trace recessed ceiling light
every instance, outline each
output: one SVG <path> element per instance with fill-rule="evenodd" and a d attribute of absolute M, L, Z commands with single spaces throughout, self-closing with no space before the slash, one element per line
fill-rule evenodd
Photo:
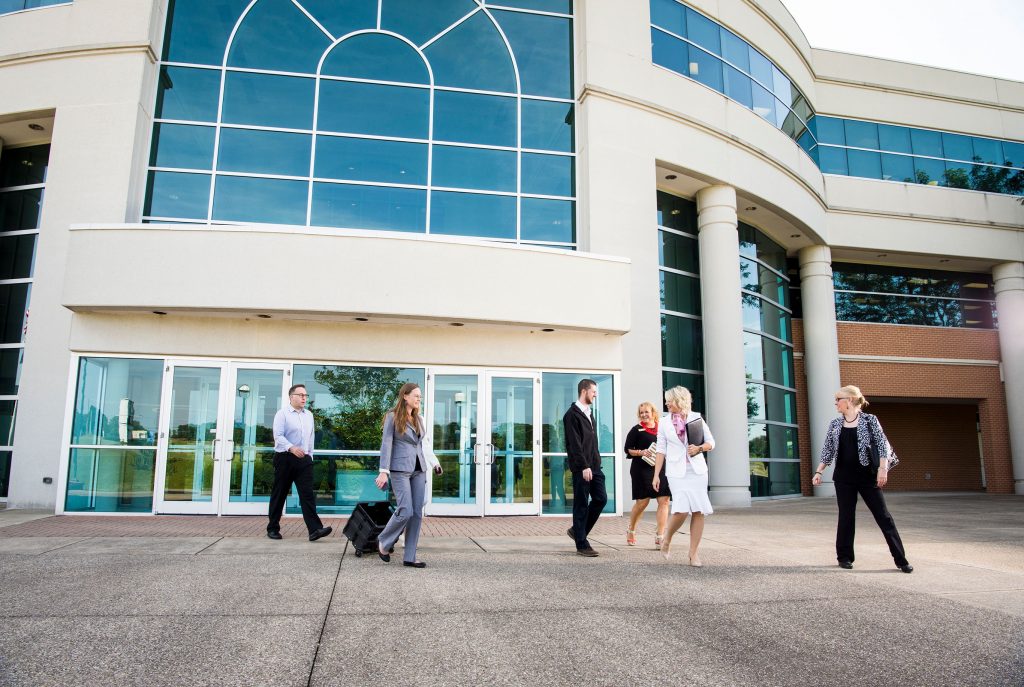
<path fill-rule="evenodd" d="M 677 179 L 677 175 L 673 174 L 669 174 L 665 176 L 666 181 L 667 180 L 673 180 Z"/>
<path fill-rule="evenodd" d="M 263 319 L 271 319 L 271 316 L 267 314 L 258 314 L 257 317 Z"/>
<path fill-rule="evenodd" d="M 36 131 L 43 131 L 44 127 L 41 125 L 37 123 L 31 123 L 27 125 L 29 129 Z"/>
<path fill-rule="evenodd" d="M 790 238 L 799 238 L 803 235 L 796 233 L 798 234 L 792 234 L 791 233 Z"/>
<path fill-rule="evenodd" d="M 155 310 L 151 312 L 156 315 L 163 316 L 167 314 L 165 311 L 157 311 Z"/>
<path fill-rule="evenodd" d="M 450 326 L 457 327 L 463 327 L 464 325 L 464 323 L 457 322 L 454 322 L 450 323 Z"/>
<path fill-rule="evenodd" d="M 743 209 L 746 211 L 756 211 L 758 207 L 754 206 L 748 206 Z"/>
<path fill-rule="evenodd" d="M 878 259 L 879 258 L 883 258 L 888 256 L 888 254 L 884 253 L 880 253 L 882 254 L 877 254 Z"/>
<path fill-rule="evenodd" d="M 940 259 L 939 262 L 942 263 L 946 263 L 950 262 L 950 259 Z"/>
<path fill-rule="evenodd" d="M 368 318 L 364 317 L 355 317 L 354 319 L 355 321 L 364 322 L 368 321 Z"/>
<path fill-rule="evenodd" d="M 552 328 L 544 328 L 540 331 L 545 332 L 553 332 L 556 331 Z"/>
<path fill-rule="evenodd" d="M 681 214 L 681 210 L 677 208 L 671 210 L 670 214 L 674 216 Z"/>

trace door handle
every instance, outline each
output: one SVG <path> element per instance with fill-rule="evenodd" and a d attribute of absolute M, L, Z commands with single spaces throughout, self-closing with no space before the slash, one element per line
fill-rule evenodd
<path fill-rule="evenodd" d="M 477 465 L 481 464 L 479 455 L 482 444 L 478 443 L 474 445 L 473 454 L 473 464 Z"/>
<path fill-rule="evenodd" d="M 487 444 L 488 448 L 488 464 L 493 466 L 494 462 L 494 457 L 496 446 L 492 443 Z"/>

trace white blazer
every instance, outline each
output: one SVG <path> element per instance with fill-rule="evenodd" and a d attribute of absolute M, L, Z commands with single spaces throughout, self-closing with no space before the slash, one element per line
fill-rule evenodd
<path fill-rule="evenodd" d="M 672 423 L 670 414 L 665 414 L 659 422 L 657 445 L 657 452 L 665 455 L 666 471 L 666 476 L 683 477 L 686 471 L 687 448 L 679 438 Z M 698 419 L 702 419 L 705 442 L 710 444 L 713 450 L 715 441 L 707 424 L 696 411 L 691 411 L 685 419 L 688 423 Z M 689 459 L 694 472 L 699 475 L 707 474 L 708 468 L 703 452 L 698 454 Z"/>

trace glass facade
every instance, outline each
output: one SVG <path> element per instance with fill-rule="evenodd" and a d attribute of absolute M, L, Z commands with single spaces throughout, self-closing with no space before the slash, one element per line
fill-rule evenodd
<path fill-rule="evenodd" d="M 789 78 L 761 52 L 722 25 L 676 0 L 650 0 L 653 63 L 706 85 L 750 109 L 791 137 L 811 156 L 823 173 L 1019 195 L 1024 193 L 1024 142 L 994 139 L 933 130 L 817 115 L 809 101 Z"/>
<path fill-rule="evenodd" d="M 12 448 L 21 372 L 28 329 L 28 315 L 49 154 L 49 144 L 17 148 L 7 148 L 0 151 L 0 498 L 7 497 L 13 453 Z"/>
<path fill-rule="evenodd" d="M 708 86 L 754 112 L 797 142 L 811 155 L 815 143 L 809 125 L 814 117 L 814 111 L 807 99 L 791 79 L 757 49 L 728 29 L 693 9 L 674 0 L 650 0 L 652 30 L 652 58 L 654 63 Z"/>
<path fill-rule="evenodd" d="M 0 0 L 0 15 L 31 9 L 63 4 L 71 4 L 71 0 Z"/>
<path fill-rule="evenodd" d="M 144 221 L 269 223 L 471 236 L 504 241 L 575 247 L 575 147 L 571 1 L 413 3 L 400 0 L 352 3 L 274 0 L 171 0 L 159 80 Z"/>
<path fill-rule="evenodd" d="M 799 457 L 797 442 L 796 391 L 792 336 L 789 280 L 785 249 L 753 227 L 740 222 L 739 230 L 745 372 L 747 380 L 748 439 L 752 497 L 774 497 L 800 494 Z"/>
<path fill-rule="evenodd" d="M 541 441 L 543 458 L 542 475 L 542 514 L 571 514 L 573 505 L 572 475 L 566 464 L 566 458 L 563 416 L 570 406 L 578 399 L 577 386 L 580 380 L 587 378 L 593 379 L 598 384 L 598 396 L 592 408 L 593 416 L 598 429 L 598 447 L 601 454 L 602 469 L 605 475 L 608 501 L 603 513 L 614 513 L 616 509 L 615 461 L 617 449 L 615 431 L 614 402 L 614 380 L 611 374 L 559 373 L 543 373 L 542 378 L 542 437 Z"/>
<path fill-rule="evenodd" d="M 786 251 L 755 228 L 739 222 L 741 294 L 743 316 L 751 495 L 755 498 L 786 496 L 800 493 L 794 365 Z M 663 387 L 682 385 L 691 390 L 695 410 L 704 411 L 705 391 L 696 203 L 659 191 L 657 198 L 660 251 Z"/>
<path fill-rule="evenodd" d="M 899 267 L 845 263 L 833 263 L 833 274 L 837 320 L 842 321 L 949 327 L 992 329 L 996 327 L 995 295 L 991 275 L 940 271 Z"/>
<path fill-rule="evenodd" d="M 825 173 L 1018 195 L 1024 193 L 1024 143 L 857 120 L 818 116 L 813 123 L 819 147 L 820 170 Z"/>
<path fill-rule="evenodd" d="M 374 482 L 378 472 L 383 418 L 392 407 L 402 385 L 408 382 L 418 383 L 422 389 L 425 383 L 425 368 L 304 365 L 295 365 L 293 369 L 294 383 L 306 385 L 309 396 L 307 406 L 314 415 L 314 487 L 316 491 L 318 512 L 328 514 L 349 514 L 356 503 L 381 500 L 383 495 Z M 294 490 L 287 503 L 287 512 L 300 513 L 297 494 Z"/>

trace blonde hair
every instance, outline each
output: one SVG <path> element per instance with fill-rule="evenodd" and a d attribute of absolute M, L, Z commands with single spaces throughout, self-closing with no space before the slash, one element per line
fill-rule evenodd
<path fill-rule="evenodd" d="M 690 391 L 686 388 L 682 386 L 675 386 L 665 391 L 664 396 L 666 403 L 677 406 L 681 415 L 686 415 L 690 413 L 692 404 L 692 397 Z"/>
<path fill-rule="evenodd" d="M 858 408 L 866 408 L 869 404 L 867 400 L 863 395 L 859 387 L 852 385 L 845 385 L 836 394 L 842 394 L 851 401 L 854 406 Z"/>
<path fill-rule="evenodd" d="M 645 408 L 649 408 L 655 420 L 659 414 L 658 410 L 654 404 L 650 402 L 646 401 L 639 404 L 637 411 L 637 415 L 638 421 L 640 418 L 640 414 Z"/>

